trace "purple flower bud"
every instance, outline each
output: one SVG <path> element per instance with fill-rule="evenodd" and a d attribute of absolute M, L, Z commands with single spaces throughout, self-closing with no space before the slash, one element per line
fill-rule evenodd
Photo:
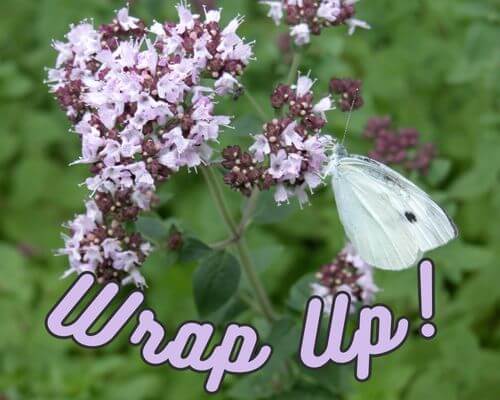
<path fill-rule="evenodd" d="M 367 138 L 377 138 L 380 132 L 389 130 L 392 124 L 392 120 L 388 115 L 383 117 L 374 117 L 370 118 L 365 129 L 364 136 Z"/>
<path fill-rule="evenodd" d="M 420 140 L 421 134 L 416 128 L 404 128 L 397 130 L 393 129 L 390 117 L 374 117 L 369 120 L 365 129 L 364 137 L 373 141 L 373 150 L 369 152 L 370 157 L 384 163 L 401 166 L 410 171 L 416 171 L 424 175 L 427 173 L 431 165 L 437 154 L 435 145 L 431 143 L 421 144 Z"/>
<path fill-rule="evenodd" d="M 249 153 L 243 152 L 239 146 L 231 146 L 224 149 L 222 153 L 223 157 L 222 166 L 229 171 L 224 177 L 224 182 L 232 188 L 246 196 L 250 196 L 254 188 L 267 189 L 267 182 L 265 179 L 264 171 L 261 164 L 256 161 Z"/>
<path fill-rule="evenodd" d="M 271 97 L 271 103 L 274 108 L 279 109 L 281 108 L 292 99 L 292 90 L 289 85 L 280 84 L 274 91 Z"/>
<path fill-rule="evenodd" d="M 338 100 L 342 111 L 347 112 L 361 108 L 364 104 L 364 101 L 362 97 L 362 84 L 361 80 L 332 78 L 330 82 L 330 89 L 333 94 L 340 95 Z"/>
<path fill-rule="evenodd" d="M 179 231 L 174 230 L 170 235 L 167 241 L 167 248 L 171 251 L 179 251 L 183 246 L 184 241 L 182 233 L 178 232 Z"/>
<path fill-rule="evenodd" d="M 277 42 L 277 46 L 280 52 L 284 55 L 289 55 L 292 49 L 292 42 L 290 36 L 287 34 L 281 33 L 278 37 Z"/>

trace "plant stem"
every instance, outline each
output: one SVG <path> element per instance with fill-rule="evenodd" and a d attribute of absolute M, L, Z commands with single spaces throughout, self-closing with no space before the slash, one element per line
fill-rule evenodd
<path fill-rule="evenodd" d="M 223 250 L 232 245 L 236 242 L 236 238 L 232 237 L 223 241 L 211 244 L 208 246 L 215 250 Z"/>
<path fill-rule="evenodd" d="M 275 314 L 267 293 L 259 277 L 252 259 L 251 259 L 243 232 L 240 232 L 238 226 L 232 217 L 226 202 L 221 188 L 218 182 L 218 178 L 211 167 L 202 168 L 203 175 L 208 186 L 214 201 L 230 233 L 235 239 L 234 244 L 240 260 L 241 265 L 244 270 L 248 280 L 254 291 L 257 300 L 264 315 L 269 322 L 273 322 L 276 318 Z"/>
<path fill-rule="evenodd" d="M 293 56 L 292 62 L 290 68 L 286 83 L 287 85 L 291 85 L 295 79 L 297 74 L 301 59 L 301 54 L 297 51 L 295 49 Z"/>
<path fill-rule="evenodd" d="M 240 235 L 243 234 L 251 222 L 251 220 L 256 209 L 258 200 L 260 195 L 260 190 L 256 187 L 252 192 L 252 193 L 246 204 L 239 227 Z"/>
<path fill-rule="evenodd" d="M 265 112 L 261 106 L 255 98 L 250 92 L 247 88 L 245 88 L 244 93 L 245 95 L 248 99 L 257 113 L 262 122 L 266 122 L 270 120 L 270 119 Z"/>
<path fill-rule="evenodd" d="M 209 188 L 210 193 L 228 229 L 233 237 L 238 237 L 238 226 L 232 217 L 227 205 L 223 194 L 217 181 L 217 177 L 211 167 L 205 167 L 201 169 L 206 182 Z"/>
<path fill-rule="evenodd" d="M 228 208 L 216 174 L 211 167 L 202 168 L 202 172 L 212 197 L 230 233 L 230 239 L 214 245 L 213 248 L 224 248 L 230 245 L 234 245 L 239 256 L 240 262 L 249 282 L 253 289 L 261 310 L 268 321 L 271 322 L 275 321 L 276 317 L 268 295 L 261 281 L 249 252 L 245 237 L 246 228 L 249 224 L 255 210 L 260 193 L 258 189 L 254 190 L 247 204 L 243 213 L 242 219 L 239 225 L 234 220 Z M 244 93 L 256 112 L 265 124 L 269 119 L 262 107 L 249 91 L 245 88 Z M 287 79 L 287 84 L 291 84 L 294 80 L 300 63 L 301 56 L 299 52 L 295 50 Z"/>
<path fill-rule="evenodd" d="M 258 274 L 255 266 L 251 258 L 245 238 L 241 238 L 235 245 L 243 268 L 248 279 L 254 291 L 263 313 L 267 320 L 272 323 L 276 320 L 276 316 L 266 290 L 263 285 Z"/>
<path fill-rule="evenodd" d="M 240 300 L 242 302 L 259 315 L 263 315 L 261 309 L 259 305 L 255 303 L 250 294 L 241 291 L 241 292 L 238 293 L 238 297 Z"/>
<path fill-rule="evenodd" d="M 246 230 L 251 223 L 252 218 L 255 211 L 260 193 L 259 189 L 255 188 L 247 202 L 245 207 L 243 211 L 242 218 L 238 226 L 237 235 L 229 238 L 223 241 L 215 243 L 210 246 L 214 249 L 224 249 L 229 246 L 234 244 L 244 235 Z"/>

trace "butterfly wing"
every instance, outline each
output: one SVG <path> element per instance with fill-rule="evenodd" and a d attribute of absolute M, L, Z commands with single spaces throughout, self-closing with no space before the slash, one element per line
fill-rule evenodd
<path fill-rule="evenodd" d="M 444 245 L 457 237 L 458 232 L 455 226 L 444 210 L 439 207 L 428 195 L 411 182 L 395 171 L 384 165 L 368 158 L 359 156 L 341 158 L 332 173 L 333 186 L 341 220 L 346 230 L 347 235 L 361 256 L 366 262 L 384 269 L 398 270 L 408 268 L 416 264 L 422 257 L 424 253 Z"/>

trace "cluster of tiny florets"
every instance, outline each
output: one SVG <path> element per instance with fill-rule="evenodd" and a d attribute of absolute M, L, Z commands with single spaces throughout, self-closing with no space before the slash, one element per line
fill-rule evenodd
<path fill-rule="evenodd" d="M 408 128 L 394 129 L 391 117 L 374 117 L 369 120 L 365 129 L 364 137 L 374 142 L 374 149 L 369 153 L 370 157 L 387 164 L 397 166 L 401 166 L 409 171 L 414 171 L 426 175 L 433 161 L 437 155 L 437 149 L 433 143 L 421 143 L 421 134 L 416 128 Z"/>
<path fill-rule="evenodd" d="M 354 312 L 356 305 L 368 305 L 373 303 L 376 294 L 379 290 L 375 284 L 373 278 L 373 267 L 362 260 L 356 252 L 352 245 L 348 244 L 341 252 L 332 263 L 323 266 L 316 276 L 317 281 L 311 285 L 312 294 L 323 298 L 326 303 L 325 312 L 329 313 L 332 307 L 334 295 L 339 292 L 345 292 L 349 294 L 351 298 L 351 311 Z"/>
<path fill-rule="evenodd" d="M 325 113 L 333 108 L 330 96 L 325 97 L 315 104 L 312 89 L 314 82 L 309 76 L 300 76 L 296 85 L 280 85 L 276 88 L 271 97 L 271 104 L 277 111 L 281 111 L 283 117 L 274 119 L 263 126 L 263 132 L 254 136 L 254 143 L 250 148 L 249 153 L 243 153 L 241 158 L 239 152 L 234 152 L 247 167 L 252 167 L 255 172 L 256 178 L 251 180 L 247 189 L 251 190 L 253 186 L 260 185 L 266 188 L 274 185 L 276 202 L 280 204 L 288 201 L 292 197 L 297 197 L 302 205 L 308 202 L 308 191 L 312 191 L 322 183 L 320 176 L 328 159 L 327 151 L 331 143 L 332 137 L 321 135 L 321 131 L 327 122 Z M 233 182 L 233 178 L 228 178 L 226 182 L 234 188 L 239 188 Z M 232 150 L 228 149 L 226 157 L 232 155 Z"/>
<path fill-rule="evenodd" d="M 246 196 L 250 196 L 255 188 L 262 190 L 268 190 L 273 184 L 273 178 L 267 171 L 262 162 L 259 162 L 248 152 L 243 151 L 240 146 L 229 146 L 223 150 L 222 155 L 223 157 L 222 166 L 229 172 L 224 175 L 224 182 L 232 188 Z"/>
<path fill-rule="evenodd" d="M 355 4 L 356 0 L 280 0 L 275 1 L 262 1 L 260 2 L 269 6 L 268 16 L 272 18 L 278 26 L 284 18 L 286 24 L 290 26 L 290 36 L 293 38 L 296 45 L 301 46 L 309 43 L 311 35 L 320 35 L 322 29 L 334 26 L 345 25 L 349 26 L 349 34 L 353 34 L 357 27 L 368 29 L 371 28 L 367 23 L 358 19 L 354 18 L 356 13 Z"/>
<path fill-rule="evenodd" d="M 330 90 L 340 108 L 343 112 L 348 112 L 360 109 L 364 104 L 364 100 L 362 96 L 362 81 L 348 78 L 343 79 L 337 78 L 332 78 L 330 82 Z"/>
<path fill-rule="evenodd" d="M 112 281 L 120 282 L 124 284 L 133 283 L 142 288 L 147 284 L 140 271 L 140 267 L 152 250 L 151 244 L 144 240 L 140 234 L 136 232 L 130 233 L 123 222 L 106 214 L 99 209 L 99 205 L 102 205 L 100 195 L 96 195 L 95 200 L 90 200 L 86 203 L 87 213 L 78 216 L 66 224 L 71 235 L 63 235 L 65 242 L 65 247 L 59 250 L 58 254 L 68 256 L 70 267 L 65 276 L 76 273 L 92 272 L 97 278 L 98 282 L 102 284 Z"/>
<path fill-rule="evenodd" d="M 92 176 L 85 181 L 93 197 L 87 208 L 97 210 L 76 218 L 70 225 L 72 236 L 66 238 L 66 248 L 61 252 L 70 255 L 72 272 L 92 271 L 105 280 L 113 278 L 127 281 L 130 276 L 141 287 L 145 282 L 137 271 L 149 250 L 142 240 L 140 246 L 136 236 L 126 234 L 124 226 L 137 218 L 138 214 L 154 206 L 156 187 L 182 168 L 195 168 L 208 162 L 212 153 L 210 144 L 217 141 L 221 128 L 230 124 L 230 117 L 215 114 L 215 97 L 230 94 L 241 89 L 237 78 L 242 74 L 252 57 L 252 47 L 235 33 L 243 19 L 235 18 L 225 28 L 220 25 L 220 11 L 206 11 L 204 19 L 190 11 L 183 3 L 177 6 L 179 23 L 154 23 L 150 28 L 137 18 L 130 16 L 128 8 L 120 9 L 112 22 L 97 29 L 88 20 L 72 27 L 64 42 L 54 42 L 54 47 L 59 53 L 55 68 L 49 70 L 48 84 L 61 106 L 65 110 L 82 142 L 82 156 L 74 163 L 89 164 Z M 203 77 L 214 82 L 209 86 L 200 84 Z M 128 262 L 122 263 L 124 248 L 129 256 Z"/>

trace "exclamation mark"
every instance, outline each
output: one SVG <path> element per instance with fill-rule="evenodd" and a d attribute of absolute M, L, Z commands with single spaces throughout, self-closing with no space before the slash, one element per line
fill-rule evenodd
<path fill-rule="evenodd" d="M 421 316 L 424 321 L 420 328 L 420 332 L 423 337 L 427 339 L 432 339 L 436 336 L 437 332 L 436 326 L 432 322 L 434 315 L 434 264 L 429 260 L 423 260 L 419 266 L 419 290 L 420 310 Z"/>

